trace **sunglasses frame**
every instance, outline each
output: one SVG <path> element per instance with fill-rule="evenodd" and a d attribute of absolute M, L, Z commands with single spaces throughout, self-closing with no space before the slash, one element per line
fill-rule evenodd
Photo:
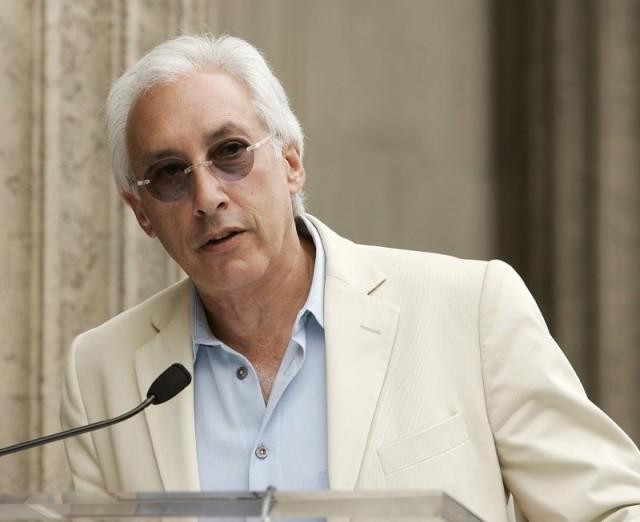
<path fill-rule="evenodd" d="M 192 164 L 181 171 L 188 177 L 197 167 L 205 166 L 209 172 L 210 172 L 222 181 L 229 182 L 234 182 L 217 175 L 215 170 L 211 167 L 216 167 L 214 160 L 205 160 L 201 162 Z M 146 187 L 152 197 L 160 201 L 168 202 L 181 200 L 184 194 L 182 194 L 175 198 L 161 198 L 150 186 L 152 183 L 152 179 L 148 178 L 140 180 L 136 180 L 135 184 L 139 187 Z M 253 144 L 248 145 L 244 148 L 247 152 L 251 152 L 259 148 L 273 138 L 273 134 L 269 134 Z M 247 173 L 239 177 L 238 180 L 242 179 L 248 175 L 253 167 L 253 162 Z"/>

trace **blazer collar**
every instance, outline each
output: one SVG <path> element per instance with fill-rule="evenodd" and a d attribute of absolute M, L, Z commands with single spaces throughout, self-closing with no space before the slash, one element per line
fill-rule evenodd
<path fill-rule="evenodd" d="M 347 239 L 340 236 L 315 217 L 307 214 L 305 217 L 314 224 L 320 235 L 326 253 L 326 277 L 338 280 L 358 291 L 365 294 L 370 294 L 387 279 L 382 269 L 370 259 L 362 254 L 360 246 Z"/>
<path fill-rule="evenodd" d="M 325 340 L 327 372 L 328 458 L 330 488 L 336 490 L 350 490 L 356 487 L 365 450 L 394 342 L 399 313 L 398 307 L 375 296 L 378 289 L 382 289 L 386 278 L 384 272 L 355 244 L 337 235 L 315 218 L 309 217 L 320 233 L 327 256 L 324 311 L 325 317 Z"/>

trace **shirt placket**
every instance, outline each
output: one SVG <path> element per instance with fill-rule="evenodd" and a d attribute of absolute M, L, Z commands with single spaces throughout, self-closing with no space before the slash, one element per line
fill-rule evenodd
<path fill-rule="evenodd" d="M 303 321 L 299 320 L 296 324 L 295 333 L 287 349 L 274 383 L 272 394 L 266 408 L 262 424 L 254 445 L 254 454 L 251 456 L 249 474 L 250 491 L 262 491 L 270 486 L 282 483 L 282 453 L 284 449 L 280 443 L 282 439 L 280 417 L 282 400 L 288 386 L 298 373 L 304 361 L 305 330 L 302 326 Z"/>

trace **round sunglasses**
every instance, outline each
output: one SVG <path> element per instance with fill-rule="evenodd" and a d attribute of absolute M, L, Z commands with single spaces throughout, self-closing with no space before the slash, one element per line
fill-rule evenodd
<path fill-rule="evenodd" d="M 254 151 L 270 140 L 273 135 L 269 135 L 253 144 L 246 144 L 236 139 L 232 139 L 222 142 L 211 151 L 207 160 L 187 166 L 177 158 L 168 158 L 154 165 L 146 171 L 144 179 L 135 181 L 137 186 L 144 186 L 154 198 L 167 202 L 178 201 L 186 195 L 189 189 L 190 175 L 198 166 L 206 167 L 208 171 L 224 182 L 235 182 L 247 176 L 253 168 L 254 160 Z"/>

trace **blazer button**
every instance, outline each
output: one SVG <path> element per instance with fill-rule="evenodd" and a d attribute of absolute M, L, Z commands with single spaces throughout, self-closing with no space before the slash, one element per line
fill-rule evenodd
<path fill-rule="evenodd" d="M 261 445 L 262 446 L 257 447 L 255 451 L 255 454 L 257 458 L 263 460 L 267 458 L 268 454 L 268 450 L 265 446 Z"/>

